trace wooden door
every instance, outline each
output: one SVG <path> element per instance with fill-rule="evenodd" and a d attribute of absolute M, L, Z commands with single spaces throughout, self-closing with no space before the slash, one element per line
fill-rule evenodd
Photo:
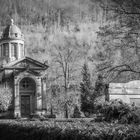
<path fill-rule="evenodd" d="M 21 117 L 29 117 L 30 113 L 30 96 L 28 95 L 21 95 Z"/>

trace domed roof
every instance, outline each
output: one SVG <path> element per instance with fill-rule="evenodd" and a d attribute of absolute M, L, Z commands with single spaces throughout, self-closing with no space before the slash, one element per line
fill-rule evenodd
<path fill-rule="evenodd" d="M 17 39 L 24 40 L 24 36 L 19 28 L 19 26 L 18 28 L 15 24 L 14 26 L 14 22 L 11 18 L 11 21 L 9 25 L 5 28 L 2 35 L 1 40 L 12 39 Z"/>

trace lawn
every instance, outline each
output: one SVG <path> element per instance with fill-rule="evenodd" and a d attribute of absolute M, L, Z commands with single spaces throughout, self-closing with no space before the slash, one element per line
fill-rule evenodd
<path fill-rule="evenodd" d="M 85 140 L 108 140 L 135 139 L 140 139 L 140 125 L 136 125 L 132 124 L 131 125 L 125 124 L 110 123 L 104 122 L 94 122 L 93 120 L 83 119 L 71 119 L 65 120 L 67 119 L 61 120 L 54 119 L 50 119 L 46 121 L 35 120 L 34 121 L 26 120 L 0 120 L 0 140 L 28 140 L 57 140 L 55 139 L 64 140 L 80 140 L 78 139 Z"/>

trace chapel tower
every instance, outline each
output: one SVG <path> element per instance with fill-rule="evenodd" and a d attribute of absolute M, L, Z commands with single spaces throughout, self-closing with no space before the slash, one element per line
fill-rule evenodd
<path fill-rule="evenodd" d="M 10 22 L 4 30 L 0 40 L 0 58 L 1 62 L 4 62 L 9 63 L 15 60 L 18 60 L 24 57 L 25 55 L 24 40 L 24 36 L 21 31 L 14 23 L 13 19 L 12 18 Z"/>

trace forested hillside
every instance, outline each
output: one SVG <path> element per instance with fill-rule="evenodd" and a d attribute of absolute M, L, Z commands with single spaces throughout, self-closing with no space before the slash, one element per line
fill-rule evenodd
<path fill-rule="evenodd" d="M 64 26 L 65 25 L 68 23 L 72 22 L 76 23 L 81 21 L 82 20 L 89 20 L 86 18 L 92 19 L 92 21 L 95 21 L 100 18 L 101 21 L 101 19 L 99 16 L 100 11 L 99 2 L 95 0 L 48 0 L 4 0 L 0 0 L 0 4 L 2 8 L 0 10 L 0 21 L 1 25 L 5 25 L 7 18 L 12 17 L 16 20 L 16 23 L 24 25 L 35 24 L 40 24 L 40 23 L 44 25 L 55 24 L 55 22 L 58 22 L 59 24 Z"/>
<path fill-rule="evenodd" d="M 120 75 L 125 75 L 121 80 L 121 82 L 126 81 L 125 77 L 127 77 L 129 80 L 140 76 L 138 67 L 140 57 L 139 52 L 139 48 L 140 4 L 139 0 L 67 0 L 0 0 L 0 30 L 2 31 L 6 24 L 9 18 L 13 18 L 15 22 L 22 30 L 25 36 L 26 55 L 34 58 L 44 62 L 47 60 L 50 66 L 50 72 L 51 74 L 50 79 L 54 80 L 61 83 L 62 77 L 66 78 L 67 85 L 77 83 L 81 80 L 81 68 L 86 61 L 89 65 L 92 76 L 93 84 L 98 74 L 101 72 L 108 83 Z M 130 72 L 135 74 L 128 77 Z"/>

